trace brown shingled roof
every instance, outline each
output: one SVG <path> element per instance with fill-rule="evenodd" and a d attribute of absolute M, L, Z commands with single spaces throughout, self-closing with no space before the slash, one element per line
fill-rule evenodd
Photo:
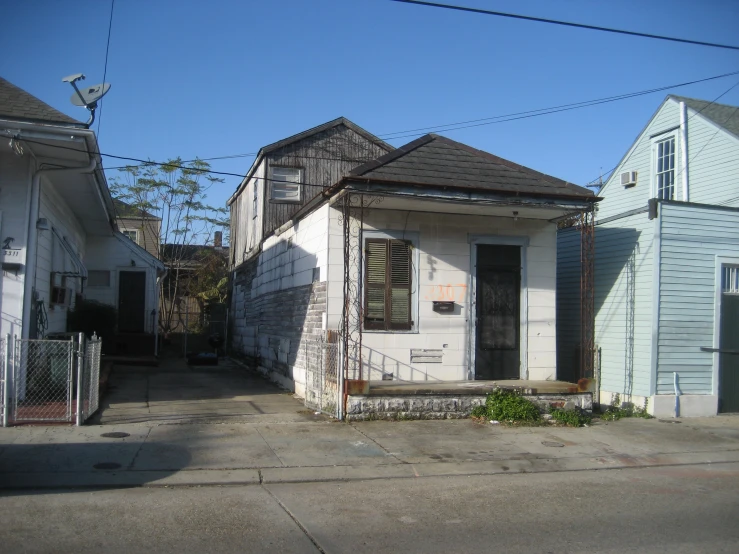
<path fill-rule="evenodd" d="M 0 119 L 8 119 L 21 121 L 69 124 L 76 126 L 85 126 L 82 122 L 68 116 L 45 103 L 34 96 L 0 77 Z"/>
<path fill-rule="evenodd" d="M 350 173 L 349 181 L 353 177 L 380 181 L 508 193 L 575 197 L 594 197 L 593 191 L 542 173 L 491 154 L 435 134 L 428 134 L 377 159 L 356 168 Z"/>

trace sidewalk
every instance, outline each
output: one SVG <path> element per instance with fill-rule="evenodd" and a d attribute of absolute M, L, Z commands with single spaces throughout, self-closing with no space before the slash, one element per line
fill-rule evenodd
<path fill-rule="evenodd" d="M 157 422 L 77 427 L 20 427 L 0 429 L 0 488 L 43 488 L 224 485 L 324 481 L 589 470 L 713 463 L 739 462 L 739 417 L 724 417 L 670 421 L 630 419 L 607 423 L 599 422 L 588 428 L 510 428 L 498 425 L 482 425 L 469 420 L 341 423 L 322 420 L 298 422 L 238 422 L 171 424 Z M 100 436 L 110 432 L 127 434 L 119 439 Z"/>

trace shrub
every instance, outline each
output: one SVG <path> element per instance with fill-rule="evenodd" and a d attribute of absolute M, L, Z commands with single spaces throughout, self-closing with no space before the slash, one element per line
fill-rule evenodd
<path fill-rule="evenodd" d="M 502 389 L 497 389 L 487 395 L 485 407 L 486 409 L 486 417 L 491 420 L 510 422 L 533 422 L 540 420 L 540 414 L 538 408 L 530 401 L 514 391 Z"/>
<path fill-rule="evenodd" d="M 592 418 L 591 416 L 579 408 L 574 410 L 567 410 L 560 408 L 555 408 L 550 411 L 550 413 L 553 419 L 558 422 L 569 426 L 578 427 L 591 423 Z"/>
<path fill-rule="evenodd" d="M 625 406 L 621 406 L 620 394 L 614 394 L 611 405 L 606 408 L 605 412 L 601 415 L 601 419 L 607 421 L 615 421 L 622 418 L 635 417 L 649 419 L 653 417 L 648 412 L 648 399 L 645 398 L 644 405 L 642 408 L 629 404 Z"/>

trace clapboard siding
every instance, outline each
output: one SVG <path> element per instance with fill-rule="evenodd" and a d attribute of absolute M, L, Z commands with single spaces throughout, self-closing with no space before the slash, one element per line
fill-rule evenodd
<path fill-rule="evenodd" d="M 714 204 L 733 206 L 739 206 L 739 139 L 719 128 L 699 115 L 695 116 L 695 110 L 688 109 L 688 145 L 690 201 L 695 203 Z M 703 224 L 714 223 L 706 220 Z"/>
<path fill-rule="evenodd" d="M 339 125 L 287 145 L 276 151 L 271 152 L 267 157 L 267 176 L 271 166 L 298 167 L 302 169 L 302 187 L 300 203 L 272 203 L 270 191 L 272 183 L 267 183 L 264 208 L 263 229 L 263 237 L 267 237 L 277 228 L 285 223 L 304 205 L 328 187 L 337 182 L 353 168 L 387 153 L 386 149 L 362 136 L 344 125 Z"/>
<path fill-rule="evenodd" d="M 636 141 L 606 182 L 599 195 L 605 199 L 599 203 L 597 216 L 600 220 L 646 206 L 651 194 L 652 164 L 652 135 L 679 125 L 680 121 L 679 104 L 673 100 L 668 100 L 658 110 L 643 132 L 637 137 Z M 637 185 L 625 189 L 620 183 L 620 174 L 627 171 L 638 171 Z M 676 146 L 678 151 L 677 168 L 681 158 L 680 141 L 676 139 Z M 679 190 L 679 179 L 675 180 Z"/>
<path fill-rule="evenodd" d="M 657 394 L 673 393 L 673 372 L 678 372 L 681 391 L 687 394 L 711 394 L 713 390 L 713 354 L 699 350 L 701 346 L 712 346 L 715 314 L 714 308 L 716 289 L 716 255 L 731 253 L 739 256 L 739 211 L 689 204 L 665 203 L 660 206 L 661 239 L 660 264 L 660 306 L 658 344 Z"/>
<path fill-rule="evenodd" d="M 648 395 L 650 387 L 651 332 L 652 326 L 652 277 L 654 225 L 645 212 L 605 223 L 596 225 L 596 242 L 595 265 L 596 279 L 595 302 L 595 343 L 601 350 L 601 390 L 623 394 Z"/>

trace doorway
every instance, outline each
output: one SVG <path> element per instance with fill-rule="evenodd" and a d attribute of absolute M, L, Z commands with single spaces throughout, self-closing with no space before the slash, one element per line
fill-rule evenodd
<path fill-rule="evenodd" d="M 119 271 L 119 278 L 118 305 L 118 328 L 119 332 L 130 333 L 141 333 L 145 332 L 145 319 L 146 273 L 142 271 Z"/>
<path fill-rule="evenodd" d="M 492 245 L 478 244 L 476 260 L 475 315 L 475 380 L 500 380 L 520 378 L 520 314 L 521 292 L 521 247 L 508 245 Z"/>
<path fill-rule="evenodd" d="M 719 347 L 719 413 L 735 413 L 739 411 L 739 266 L 723 266 L 722 271 L 722 284 L 720 318 Z"/>

